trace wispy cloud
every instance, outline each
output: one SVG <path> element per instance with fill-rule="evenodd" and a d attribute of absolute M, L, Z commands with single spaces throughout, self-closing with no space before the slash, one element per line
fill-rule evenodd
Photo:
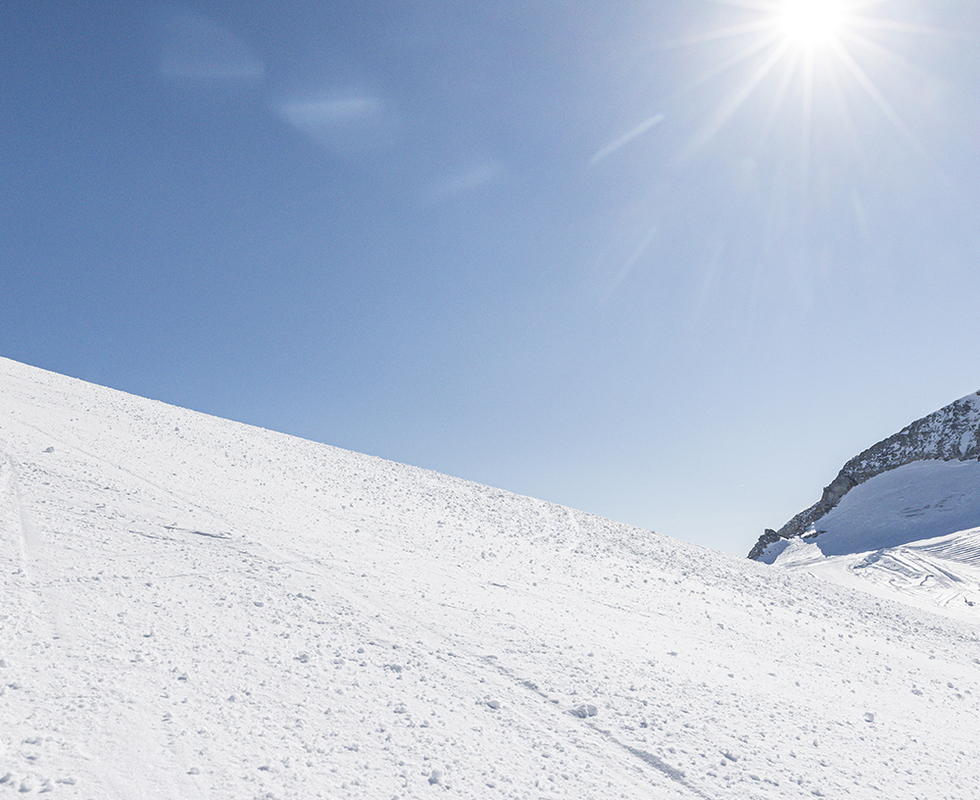
<path fill-rule="evenodd" d="M 272 110 L 284 121 L 322 147 L 337 152 L 355 152 L 377 148 L 389 143 L 396 128 L 395 117 L 382 98 L 366 91 L 355 89 L 347 91 L 335 90 L 314 90 L 291 95 L 272 104 Z"/>

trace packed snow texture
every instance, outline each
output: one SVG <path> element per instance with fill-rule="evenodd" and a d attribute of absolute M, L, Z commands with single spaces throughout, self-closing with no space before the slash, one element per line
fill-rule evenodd
<path fill-rule="evenodd" d="M 422 470 L 167 406 L 0 359 L 0 798 L 46 793 L 65 798 L 538 798 L 958 798 L 980 798 L 980 628 L 784 570 L 725 555 L 562 507 Z"/>

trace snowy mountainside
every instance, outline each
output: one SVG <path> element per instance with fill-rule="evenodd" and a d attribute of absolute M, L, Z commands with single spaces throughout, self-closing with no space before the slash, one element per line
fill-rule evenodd
<path fill-rule="evenodd" d="M 749 558 L 799 571 L 803 570 L 835 582 L 971 621 L 980 621 L 980 562 L 976 545 L 980 516 L 980 393 L 961 399 L 917 421 L 848 461 L 817 503 L 788 522 L 777 532 L 768 530 L 749 554 Z"/>
<path fill-rule="evenodd" d="M 816 504 L 797 515 L 777 531 L 766 531 L 749 554 L 749 558 L 794 570 L 808 572 L 834 582 L 973 622 L 980 622 L 980 564 L 976 545 L 980 514 L 980 392 L 961 399 L 917 421 L 849 460 Z"/>
<path fill-rule="evenodd" d="M 917 461 L 883 473 L 856 487 L 830 512 L 818 522 L 819 531 L 803 538 L 813 543 L 824 556 L 833 556 L 866 552 L 874 549 L 896 547 L 919 540 L 949 535 L 980 525 L 980 461 Z M 770 552 L 777 551 L 787 540 L 771 547 Z"/>
<path fill-rule="evenodd" d="M 980 628 L 572 510 L 438 474 L 179 409 L 0 359 L 0 797 L 131 798 L 707 798 L 918 797 L 963 799 L 980 797 Z"/>
<path fill-rule="evenodd" d="M 850 554 L 842 556 L 824 556 L 814 552 L 815 546 L 802 541 L 794 542 L 780 560 L 780 565 L 789 569 L 802 569 L 811 574 L 844 586 L 849 586 L 883 598 L 894 599 L 928 610 L 934 610 L 973 623 L 980 621 L 980 527 L 971 530 L 860 554 Z"/>
<path fill-rule="evenodd" d="M 769 546 L 762 560 L 792 570 L 802 570 L 835 582 L 980 623 L 980 485 L 980 463 L 973 461 L 918 461 L 881 474 L 854 488 L 836 507 L 820 520 L 820 535 L 782 540 Z"/>
<path fill-rule="evenodd" d="M 819 501 L 793 518 L 777 531 L 767 530 L 750 552 L 749 558 L 763 560 L 768 547 L 782 540 L 817 534 L 818 522 L 835 507 L 847 493 L 857 486 L 883 473 L 919 461 L 960 461 L 977 460 L 980 455 L 980 391 L 960 399 L 927 416 L 916 421 L 857 455 L 846 463 L 837 476 L 824 490 Z"/>

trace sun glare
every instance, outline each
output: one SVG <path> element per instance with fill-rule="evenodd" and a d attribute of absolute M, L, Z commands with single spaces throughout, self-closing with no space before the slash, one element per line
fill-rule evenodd
<path fill-rule="evenodd" d="M 833 42 L 841 32 L 845 22 L 844 4 L 839 0 L 783 0 L 778 13 L 779 23 L 786 36 L 796 43 L 812 47 Z"/>
<path fill-rule="evenodd" d="M 944 31 L 894 19 L 867 15 L 866 11 L 883 0 L 706 0 L 754 16 L 669 43 L 665 47 L 692 46 L 716 48 L 720 59 L 674 95 L 680 97 L 719 79 L 728 79 L 730 91 L 680 152 L 675 162 L 683 165 L 710 142 L 748 104 L 762 111 L 760 132 L 764 140 L 779 126 L 783 131 L 796 126 L 801 132 L 803 170 L 807 170 L 816 127 L 823 122 L 834 125 L 855 141 L 859 132 L 859 118 L 868 119 L 862 108 L 870 103 L 920 155 L 926 150 L 886 96 L 881 82 L 894 67 L 911 68 L 885 40 L 883 34 L 946 35 Z M 618 141 L 598 153 L 596 160 L 621 145 Z"/>

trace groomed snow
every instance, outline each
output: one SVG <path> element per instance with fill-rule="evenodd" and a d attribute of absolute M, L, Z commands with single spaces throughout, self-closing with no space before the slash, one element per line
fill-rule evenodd
<path fill-rule="evenodd" d="M 975 626 L 571 510 L 437 474 L 174 408 L 0 359 L 0 798 L 50 792 L 55 798 L 558 798 L 975 798 L 980 796 L 980 630 Z"/>

